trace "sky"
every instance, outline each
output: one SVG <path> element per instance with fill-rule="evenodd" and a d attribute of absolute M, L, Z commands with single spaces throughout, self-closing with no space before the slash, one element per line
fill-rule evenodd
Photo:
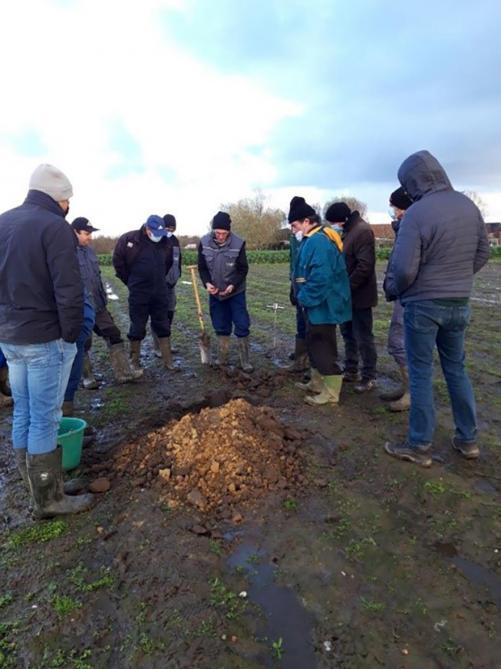
<path fill-rule="evenodd" d="M 0 135 L 0 211 L 17 206 L 25 196 L 31 171 L 41 162 L 53 163 L 67 174 L 75 189 L 69 217 L 86 216 L 102 234 L 115 236 L 141 226 L 150 214 L 174 213 L 180 234 L 202 234 L 221 205 L 263 192 L 269 205 L 287 211 L 292 195 L 303 195 L 311 204 L 321 204 L 341 194 L 354 196 L 368 204 L 370 222 L 389 222 L 388 196 L 397 186 L 397 167 L 412 152 L 428 148 L 443 164 L 455 188 L 477 192 L 485 203 L 487 221 L 501 221 L 501 87 L 499 83 L 501 4 L 493 0 L 422 0 L 418 3 L 377 0 L 149 0 L 130 2 L 113 0 L 15 0 L 0 7 Z"/>

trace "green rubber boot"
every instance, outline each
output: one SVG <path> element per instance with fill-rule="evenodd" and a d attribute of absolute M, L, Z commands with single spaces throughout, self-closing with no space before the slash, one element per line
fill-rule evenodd
<path fill-rule="evenodd" d="M 310 405 L 314 406 L 328 404 L 339 404 L 339 400 L 341 391 L 343 378 L 342 375 L 330 375 L 321 377 L 323 384 L 323 388 L 319 394 L 305 397 L 305 402 Z"/>

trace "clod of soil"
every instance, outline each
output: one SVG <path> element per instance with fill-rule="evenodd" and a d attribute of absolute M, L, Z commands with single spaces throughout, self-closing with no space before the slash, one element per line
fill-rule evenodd
<path fill-rule="evenodd" d="M 104 477 L 102 477 L 92 481 L 89 485 L 89 490 L 94 493 L 102 493 L 106 492 L 110 489 L 111 485 L 109 479 Z"/>
<path fill-rule="evenodd" d="M 112 474 L 130 479 L 133 485 L 156 488 L 169 503 L 186 503 L 203 512 L 215 512 L 223 517 L 241 519 L 241 515 L 231 510 L 237 505 L 249 505 L 273 489 L 289 489 L 305 481 L 299 447 L 303 436 L 301 432 L 282 425 L 270 407 L 255 407 L 243 399 L 235 399 L 218 408 L 206 408 L 195 414 L 190 414 L 146 435 L 136 442 L 125 445 L 115 457 Z"/>

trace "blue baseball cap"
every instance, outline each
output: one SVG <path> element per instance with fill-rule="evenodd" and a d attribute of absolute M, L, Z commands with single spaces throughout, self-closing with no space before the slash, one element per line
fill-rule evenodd
<path fill-rule="evenodd" d="M 166 229 L 164 221 L 162 217 L 155 215 L 150 215 L 146 221 L 146 225 L 153 234 L 158 237 L 161 236 L 166 236 L 168 231 Z"/>

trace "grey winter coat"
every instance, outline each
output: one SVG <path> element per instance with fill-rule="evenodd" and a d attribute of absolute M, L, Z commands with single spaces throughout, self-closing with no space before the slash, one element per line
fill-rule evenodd
<path fill-rule="evenodd" d="M 393 300 L 400 296 L 401 303 L 422 300 L 457 298 L 468 298 L 471 293 L 474 275 L 487 263 L 489 256 L 489 247 L 486 229 L 480 211 L 469 198 L 453 189 L 445 171 L 435 157 L 427 151 L 420 151 L 406 158 L 398 172 L 399 181 L 413 201 L 402 219 L 385 282 L 385 291 L 388 299 Z"/>

